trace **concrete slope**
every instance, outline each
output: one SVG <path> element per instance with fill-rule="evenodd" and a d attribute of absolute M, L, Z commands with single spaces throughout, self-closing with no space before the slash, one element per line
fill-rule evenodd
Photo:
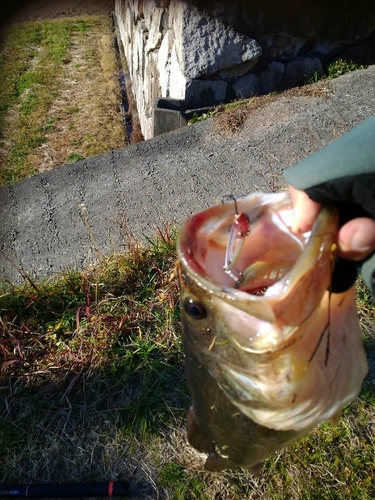
<path fill-rule="evenodd" d="M 284 96 L 253 111 L 240 132 L 233 135 L 219 134 L 213 119 L 151 140 L 59 168 L 53 171 L 33 177 L 15 185 L 0 188 L 1 228 L 0 280 L 20 281 L 18 268 L 38 278 L 52 275 L 68 266 L 87 266 L 96 259 L 96 248 L 103 254 L 122 250 L 127 240 L 127 226 L 138 237 L 155 236 L 157 228 L 169 223 L 176 226 L 191 214 L 218 202 L 223 194 L 245 195 L 251 192 L 277 190 L 283 186 L 282 173 L 284 169 L 326 145 L 375 112 L 375 66 L 345 75 L 338 79 L 318 84 L 317 91 L 296 97 Z M 80 203 L 88 209 L 86 225 L 80 216 Z"/>

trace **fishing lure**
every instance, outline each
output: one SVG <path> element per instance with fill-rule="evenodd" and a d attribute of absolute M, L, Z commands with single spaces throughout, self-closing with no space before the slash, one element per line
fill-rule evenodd
<path fill-rule="evenodd" d="M 232 270 L 233 267 L 237 259 L 241 252 L 244 242 L 245 237 L 249 235 L 251 231 L 250 219 L 246 213 L 239 213 L 236 198 L 231 194 L 222 197 L 222 203 L 224 203 L 224 199 L 227 198 L 234 200 L 235 210 L 235 214 L 233 223 L 229 235 L 228 243 L 225 254 L 225 259 L 223 268 L 226 273 L 236 282 L 236 286 L 239 287 L 242 281 L 242 273 L 240 273 L 238 277 Z"/>

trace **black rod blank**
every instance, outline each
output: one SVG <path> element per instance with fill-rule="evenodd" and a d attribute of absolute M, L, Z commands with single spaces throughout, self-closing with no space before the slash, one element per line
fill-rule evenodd
<path fill-rule="evenodd" d="M 129 483 L 124 481 L 116 482 L 91 483 L 54 484 L 7 485 L 0 485 L 0 497 L 37 498 L 61 498 L 84 497 L 123 497 L 129 495 Z"/>

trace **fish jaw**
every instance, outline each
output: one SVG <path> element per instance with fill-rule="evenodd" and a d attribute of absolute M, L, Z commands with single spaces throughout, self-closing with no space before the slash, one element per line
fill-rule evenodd
<path fill-rule="evenodd" d="M 237 290 L 233 280 L 222 271 L 227 239 L 233 218 L 233 208 L 227 205 L 212 208 L 190 219 L 181 232 L 178 246 L 184 344 L 187 364 L 192 363 L 196 370 L 187 369 L 187 380 L 193 399 L 194 415 L 205 436 L 209 435 L 220 453 L 223 438 L 216 428 L 223 426 L 235 442 L 239 431 L 244 441 L 246 422 L 254 439 L 248 446 L 258 449 L 259 441 L 251 429 L 257 426 L 281 433 L 273 442 L 272 450 L 262 442 L 266 455 L 255 458 L 256 464 L 288 441 L 284 433 L 291 432 L 293 440 L 308 432 L 316 425 L 337 415 L 359 392 L 367 367 L 354 301 L 354 289 L 339 295 L 327 293 L 334 260 L 334 244 L 337 233 L 337 213 L 327 208 L 320 214 L 311 234 L 295 235 L 291 233 L 291 202 L 285 193 L 274 195 L 254 195 L 238 201 L 239 211 L 247 213 L 252 227 L 250 235 L 246 239 L 236 264 L 245 277 L 245 283 Z M 212 413 L 202 411 L 203 406 L 216 406 L 209 396 L 216 393 L 212 388 L 207 392 L 204 387 L 208 380 L 230 404 L 219 423 Z M 198 319 L 189 316 L 189 301 L 201 306 L 205 316 Z M 238 432 L 233 422 L 233 406 L 244 420 Z M 196 385 L 197 368 L 206 370 L 213 383 L 206 378 Z M 270 286 L 263 296 L 255 296 L 251 292 L 263 286 Z M 236 463 L 242 462 L 238 453 L 234 452 Z M 215 456 L 211 450 L 211 458 L 215 463 Z M 233 457 L 227 455 L 230 464 Z"/>

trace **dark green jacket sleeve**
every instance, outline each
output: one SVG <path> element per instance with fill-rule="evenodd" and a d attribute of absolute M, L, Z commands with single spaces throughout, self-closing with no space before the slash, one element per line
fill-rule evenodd
<path fill-rule="evenodd" d="M 323 149 L 293 166 L 284 172 L 284 178 L 289 184 L 298 189 L 304 190 L 310 198 L 322 204 L 336 204 L 340 209 L 340 225 L 351 219 L 358 217 L 371 217 L 375 219 L 375 116 L 371 116 L 352 130 Z M 333 284 L 337 291 L 342 291 L 349 287 L 355 279 L 358 269 L 374 295 L 375 295 L 375 257 L 373 253 L 369 258 L 360 263 L 341 261 L 336 268 Z"/>

